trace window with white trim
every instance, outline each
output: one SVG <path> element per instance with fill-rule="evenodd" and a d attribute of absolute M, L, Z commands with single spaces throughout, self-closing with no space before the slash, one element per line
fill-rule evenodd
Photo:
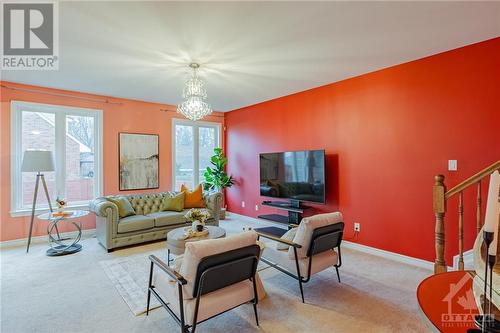
<path fill-rule="evenodd" d="M 14 101 L 11 103 L 12 181 L 11 187 L 12 195 L 12 215 L 21 214 L 31 209 L 35 185 L 36 173 L 21 172 L 22 161 L 25 150 L 48 150 L 53 152 L 55 167 L 55 172 L 44 172 L 50 198 L 53 204 L 57 196 L 66 199 L 69 207 L 85 206 L 94 198 L 101 195 L 102 163 L 101 153 L 102 127 L 102 111 L 98 110 Z M 40 183 L 37 200 L 37 208 L 43 209 L 49 207 L 43 189 Z"/>
<path fill-rule="evenodd" d="M 196 122 L 178 119 L 173 119 L 173 179 L 173 189 L 178 191 L 183 183 L 190 188 L 192 188 L 200 183 L 204 181 L 204 172 L 207 167 L 211 165 L 210 161 L 214 148 L 221 146 L 221 124 L 219 123 L 196 121 Z"/>

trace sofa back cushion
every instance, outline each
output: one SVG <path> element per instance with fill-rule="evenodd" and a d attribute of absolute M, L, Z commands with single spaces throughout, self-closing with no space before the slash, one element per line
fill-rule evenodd
<path fill-rule="evenodd" d="M 339 212 L 330 213 L 320 214 L 309 217 L 303 218 L 298 228 L 295 236 L 293 242 L 302 246 L 302 247 L 297 249 L 297 254 L 299 259 L 307 257 L 307 253 L 310 245 L 312 236 L 315 229 L 321 227 L 332 224 L 343 222 L 343 215 Z M 295 259 L 294 255 L 293 248 L 289 248 L 288 254 L 290 259 Z"/>
<path fill-rule="evenodd" d="M 127 197 L 136 211 L 137 214 L 145 215 L 150 213 L 154 213 L 160 211 L 160 208 L 164 195 L 163 193 L 151 193 L 149 194 L 144 194 L 130 195 Z"/>
<path fill-rule="evenodd" d="M 184 208 L 185 193 L 181 191 L 181 193 L 169 195 L 165 195 L 162 200 L 160 207 L 161 212 L 162 211 L 172 211 L 181 212 Z"/>
<path fill-rule="evenodd" d="M 141 193 L 124 195 L 120 195 L 119 197 L 126 198 L 129 202 L 137 215 L 146 215 L 152 213 L 160 212 L 161 211 L 163 199 L 166 197 L 173 197 L 177 195 L 182 192 L 167 191 L 169 192 L 145 193 Z M 105 196 L 106 200 L 117 197 L 119 196 Z M 205 200 L 202 192 L 203 208 L 205 208 Z"/>
<path fill-rule="evenodd" d="M 187 299 L 193 298 L 194 285 L 199 263 L 205 257 L 256 244 L 257 234 L 253 231 L 248 231 L 225 238 L 205 240 L 193 242 L 187 242 L 185 246 L 185 252 L 179 273 L 186 279 L 187 283 L 184 287 L 184 298 Z"/>
<path fill-rule="evenodd" d="M 181 192 L 185 193 L 184 208 L 205 208 L 206 206 L 205 202 L 203 198 L 203 191 L 202 186 L 200 183 L 193 191 L 189 191 L 189 190 L 183 183 L 181 187 Z"/>
<path fill-rule="evenodd" d="M 118 208 L 119 217 L 122 218 L 133 215 L 137 214 L 129 201 L 126 197 L 120 196 L 116 196 L 118 197 L 108 197 L 107 200 L 115 204 Z"/>

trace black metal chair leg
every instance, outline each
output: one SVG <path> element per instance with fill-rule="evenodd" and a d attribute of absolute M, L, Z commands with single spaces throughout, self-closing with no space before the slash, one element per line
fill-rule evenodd
<path fill-rule="evenodd" d="M 147 303 L 146 315 L 147 317 L 149 313 L 151 294 L 152 281 L 153 273 L 153 268 L 154 264 L 155 263 L 151 262 L 150 269 L 149 279 L 148 286 Z"/>
<path fill-rule="evenodd" d="M 295 261 L 297 273 L 297 279 L 299 283 L 299 286 L 301 294 L 302 302 L 305 303 L 304 298 L 302 282 L 302 279 L 299 266 L 297 252 L 297 248 L 293 246 Z M 311 266 L 311 261 L 310 264 Z"/>
<path fill-rule="evenodd" d="M 301 294 L 302 302 L 303 303 L 305 303 L 303 289 L 302 282 L 301 278 L 298 279 L 299 283 L 299 286 Z"/>
<path fill-rule="evenodd" d="M 336 273 L 338 278 L 338 282 L 341 283 L 339 272 L 339 270 L 338 266 L 334 266 L 336 270 Z"/>
<path fill-rule="evenodd" d="M 256 325 L 259 326 L 259 323 L 257 309 L 257 303 L 255 302 L 253 302 L 254 313 L 255 315 Z"/>
<path fill-rule="evenodd" d="M 149 314 L 150 302 L 151 292 L 148 287 L 147 301 L 147 305 L 146 314 L 147 317 Z"/>

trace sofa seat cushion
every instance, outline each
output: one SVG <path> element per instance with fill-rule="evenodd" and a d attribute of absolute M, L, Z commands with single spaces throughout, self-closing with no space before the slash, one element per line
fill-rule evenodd
<path fill-rule="evenodd" d="M 287 250 L 277 250 L 271 247 L 266 247 L 263 253 L 263 257 L 274 263 L 278 264 L 289 271 L 295 274 L 297 273 L 295 259 L 290 259 Z M 338 258 L 338 254 L 333 250 L 330 250 L 314 255 L 312 260 L 311 275 L 324 270 L 330 267 L 333 268 L 333 265 L 337 264 Z M 304 258 L 299 258 L 299 268 L 302 277 L 307 277 L 307 274 L 309 266 L 309 257 Z"/>
<path fill-rule="evenodd" d="M 142 230 L 149 229 L 154 227 L 154 218 L 148 216 L 140 215 L 133 215 L 120 219 L 118 223 L 118 233 L 124 233 Z"/>
<path fill-rule="evenodd" d="M 227 310 L 249 301 L 253 300 L 254 296 L 253 284 L 249 279 L 203 295 L 200 300 L 197 322 L 202 321 Z M 153 284 L 163 300 L 167 302 L 173 311 L 179 316 L 179 305 L 178 288 L 176 283 L 169 280 L 166 274 L 155 267 L 154 278 Z M 196 299 L 192 298 L 183 301 L 184 307 L 184 313 L 187 325 L 192 325 L 193 322 Z"/>
<path fill-rule="evenodd" d="M 159 212 L 151 213 L 147 215 L 146 216 L 154 219 L 154 223 L 155 227 L 161 227 L 186 223 L 186 219 L 183 212 L 165 211 L 161 211 L 163 212 Z"/>

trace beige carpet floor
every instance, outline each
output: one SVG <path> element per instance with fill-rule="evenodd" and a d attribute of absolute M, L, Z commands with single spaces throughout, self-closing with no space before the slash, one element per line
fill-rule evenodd
<path fill-rule="evenodd" d="M 418 309 L 415 293 L 418 283 L 432 272 L 422 269 L 344 248 L 341 272 L 342 284 L 337 283 L 334 268 L 316 275 L 305 287 L 306 304 L 301 304 L 297 282 L 289 277 L 270 268 L 260 272 L 268 296 L 258 305 L 261 327 L 255 327 L 252 305 L 245 305 L 200 325 L 196 332 L 364 332 L 429 332 Z M 94 237 L 82 240 L 83 250 L 77 254 L 61 257 L 45 257 L 46 243 L 36 243 L 27 255 L 23 246 L 4 248 L 0 251 L 1 269 L 0 331 L 4 333 L 32 332 L 180 332 L 179 328 L 164 309 L 157 309 L 148 316 L 134 316 L 101 267 L 99 261 L 155 251 L 164 248 L 164 242 L 159 242 L 131 247 L 108 254 L 97 242 Z M 232 215 L 226 220 L 221 222 L 221 226 L 230 230 L 240 230 L 245 225 L 256 226 L 255 220 Z"/>

